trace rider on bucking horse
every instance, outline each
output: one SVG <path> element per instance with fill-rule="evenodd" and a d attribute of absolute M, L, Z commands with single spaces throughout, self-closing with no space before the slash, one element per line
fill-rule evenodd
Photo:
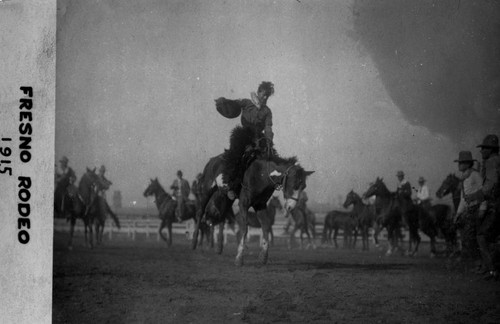
<path fill-rule="evenodd" d="M 258 155 L 267 154 L 274 154 L 273 145 L 272 118 L 272 113 L 270 109 L 267 105 L 267 101 L 270 96 L 274 94 L 274 85 L 270 82 L 263 81 L 259 86 L 256 93 L 252 91 L 250 99 L 244 99 L 232 100 L 221 97 L 215 100 L 217 110 L 226 118 L 236 118 L 241 114 L 241 123 L 242 127 L 234 129 L 230 141 L 230 147 L 223 155 L 225 166 L 222 180 L 228 191 L 227 194 L 229 199 L 233 200 L 239 195 L 242 179 L 245 169 L 254 158 Z M 242 151 L 238 151 L 238 144 L 241 144 L 242 137 L 246 144 Z"/>

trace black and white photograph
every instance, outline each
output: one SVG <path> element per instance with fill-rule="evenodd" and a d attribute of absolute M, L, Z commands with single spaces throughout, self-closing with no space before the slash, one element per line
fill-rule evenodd
<path fill-rule="evenodd" d="M 1 230 L 8 270 L 0 279 L 7 284 L 6 305 L 9 323 L 28 309 L 15 302 L 26 298 L 42 314 L 20 322 L 91 323 L 500 323 L 500 155 L 500 0 L 280 0 L 255 0 L 33 1 L 0 0 L 0 35 L 5 59 L 0 90 L 1 107 L 0 177 L 7 180 L 2 208 L 7 211 L 6 226 Z M 15 276 L 30 293 L 17 291 Z"/>

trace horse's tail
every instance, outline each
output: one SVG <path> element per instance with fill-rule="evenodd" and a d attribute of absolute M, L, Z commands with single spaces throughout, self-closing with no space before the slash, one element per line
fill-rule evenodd
<path fill-rule="evenodd" d="M 107 211 L 110 215 L 118 229 L 120 229 L 120 224 L 119 220 L 117 216 L 111 209 L 107 203 L 106 201 L 106 207 Z"/>

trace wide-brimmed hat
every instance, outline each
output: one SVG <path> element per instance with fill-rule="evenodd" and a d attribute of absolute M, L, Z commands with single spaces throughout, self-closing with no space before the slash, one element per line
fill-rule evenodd
<path fill-rule="evenodd" d="M 230 119 L 237 118 L 241 113 L 241 107 L 236 101 L 228 100 L 222 97 L 215 100 L 216 108 L 219 113 L 223 116 Z"/>
<path fill-rule="evenodd" d="M 69 162 L 69 160 L 66 156 L 62 156 L 60 160 L 58 161 L 63 162 L 67 162 L 65 163 Z"/>
<path fill-rule="evenodd" d="M 426 181 L 426 179 L 424 177 L 420 176 L 418 180 L 419 184 L 421 181 L 422 183 Z"/>
<path fill-rule="evenodd" d="M 476 147 L 478 147 L 483 148 L 481 147 L 490 148 L 499 148 L 499 141 L 497 136 L 493 134 L 490 134 L 486 136 L 481 144 Z"/>
<path fill-rule="evenodd" d="M 405 176 L 404 172 L 400 170 L 401 171 L 398 171 L 396 175 L 399 176 L 405 177 L 403 176 Z"/>
<path fill-rule="evenodd" d="M 457 163 L 466 162 L 472 162 L 477 160 L 473 159 L 472 154 L 470 151 L 461 151 L 460 153 L 459 151 L 459 156 L 457 160 L 454 160 L 454 162 L 459 162 Z"/>

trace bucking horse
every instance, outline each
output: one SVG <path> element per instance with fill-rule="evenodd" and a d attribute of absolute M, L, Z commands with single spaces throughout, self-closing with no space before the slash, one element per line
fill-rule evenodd
<path fill-rule="evenodd" d="M 306 178 L 315 171 L 305 171 L 298 163 L 295 157 L 285 159 L 273 154 L 258 154 L 253 158 L 245 161 L 243 169 L 238 170 L 242 175 L 241 189 L 238 196 L 241 221 L 241 237 L 238 243 L 237 254 L 235 260 L 237 267 L 244 264 L 244 253 L 248 228 L 248 211 L 251 206 L 257 212 L 266 209 L 266 204 L 276 189 L 282 189 L 285 201 L 285 210 L 289 211 L 293 209 L 298 201 L 299 195 L 306 187 Z M 203 182 L 201 193 L 201 208 L 197 216 L 193 241 L 193 249 L 196 248 L 198 232 L 206 206 L 213 195 L 221 190 L 222 184 L 222 173 L 227 162 L 224 158 L 224 153 L 210 159 L 203 172 Z M 263 264 L 267 263 L 269 246 L 269 226 L 262 226 L 263 238 L 259 259 Z M 231 138 L 238 138 L 238 134 L 244 132 L 243 128 L 237 127 L 233 130 Z M 241 141 L 238 146 L 243 149 L 238 151 L 243 153 L 250 142 Z M 221 208 L 231 208 L 230 202 L 227 207 Z"/>

